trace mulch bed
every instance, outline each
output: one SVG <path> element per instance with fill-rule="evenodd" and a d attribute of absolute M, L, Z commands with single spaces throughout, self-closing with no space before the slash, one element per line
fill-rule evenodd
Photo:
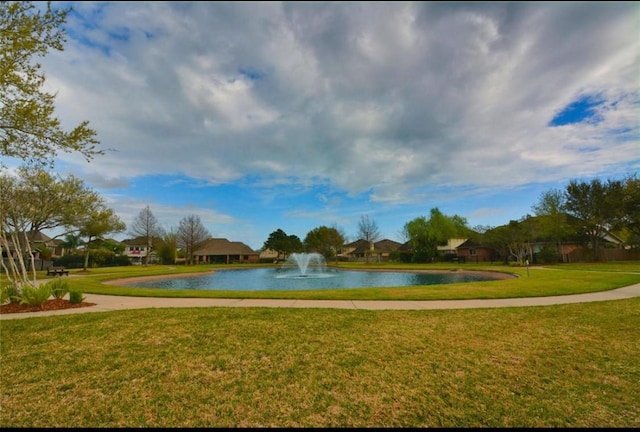
<path fill-rule="evenodd" d="M 22 313 L 27 312 L 35 312 L 56 310 L 85 307 L 94 306 L 95 303 L 84 302 L 76 303 L 72 303 L 68 300 L 62 299 L 50 299 L 40 306 L 35 306 L 17 303 L 11 303 L 0 305 L 0 314 Z"/>

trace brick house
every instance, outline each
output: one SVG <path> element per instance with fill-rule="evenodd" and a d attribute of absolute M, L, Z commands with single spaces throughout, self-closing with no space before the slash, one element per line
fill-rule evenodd
<path fill-rule="evenodd" d="M 233 242 L 223 238 L 211 238 L 204 243 L 200 248 L 193 253 L 193 257 L 194 263 L 199 264 L 205 263 L 218 264 L 243 263 L 255 263 L 259 262 L 259 253 L 253 250 L 248 246 L 241 242 Z"/>
<path fill-rule="evenodd" d="M 368 255 L 371 262 L 380 262 L 387 261 L 390 259 L 392 252 L 396 251 L 403 244 L 388 239 L 384 239 L 377 242 L 371 243 L 365 240 L 361 239 L 354 242 L 344 245 L 341 254 L 338 256 L 351 261 L 366 261 Z"/>

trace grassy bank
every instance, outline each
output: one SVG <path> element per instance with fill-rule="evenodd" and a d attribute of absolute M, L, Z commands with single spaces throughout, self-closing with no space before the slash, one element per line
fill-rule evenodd
<path fill-rule="evenodd" d="M 1 321 L 0 427 L 640 427 L 640 363 L 640 298 L 624 300 L 539 307 L 418 311 L 383 311 L 269 308 L 239 308 L 148 309 L 29 318 Z M 565 294 L 609 289 L 640 282 L 638 262 L 559 266 L 527 269 L 498 266 L 464 266 L 470 270 L 509 271 L 521 277 L 500 281 L 430 287 L 344 290 L 357 298 L 491 298 Z M 211 271 L 212 266 L 167 268 L 167 267 L 93 269 L 81 278 L 69 277 L 70 282 L 88 292 L 120 293 L 128 295 L 225 296 L 228 292 L 141 290 L 101 283 L 109 279 L 180 272 Z M 439 266 L 386 266 L 382 269 L 435 269 Z M 306 298 L 322 298 L 323 292 L 310 292 Z"/>
<path fill-rule="evenodd" d="M 205 273 L 233 268 L 253 268 L 249 265 L 231 266 L 178 266 L 121 267 L 90 270 L 80 278 L 69 278 L 72 287 L 87 293 L 115 295 L 173 297 L 241 298 L 319 299 L 392 300 L 417 300 L 464 299 L 481 298 L 486 299 L 562 295 L 602 291 L 629 285 L 640 282 L 640 263 L 619 262 L 621 263 L 567 265 L 544 267 L 513 267 L 501 265 L 453 265 L 431 264 L 427 265 L 391 264 L 342 264 L 338 268 L 350 269 L 385 270 L 417 270 L 474 271 L 478 270 L 513 274 L 519 277 L 511 279 L 480 282 L 389 288 L 367 288 L 328 290 L 288 291 L 230 291 L 153 289 L 111 285 L 103 283 L 109 280 L 133 277 L 193 273 Z M 71 274 L 83 274 L 76 271 Z"/>
<path fill-rule="evenodd" d="M 140 310 L 2 321 L 2 406 L 0 424 L 4 427 L 228 427 L 263 426 L 294 427 L 639 427 L 640 383 L 640 298 L 610 302 L 523 308 L 432 311 L 347 311 L 343 310 L 234 308 Z"/>

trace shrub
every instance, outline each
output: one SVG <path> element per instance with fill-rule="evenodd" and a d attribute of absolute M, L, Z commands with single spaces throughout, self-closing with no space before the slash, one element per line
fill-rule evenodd
<path fill-rule="evenodd" d="M 84 257 L 79 254 L 66 254 L 63 256 L 55 259 L 53 265 L 58 266 L 63 266 L 67 268 L 82 268 L 84 264 Z"/>
<path fill-rule="evenodd" d="M 70 298 L 70 302 L 75 304 L 83 302 L 85 298 L 84 297 L 81 291 L 75 290 L 71 290 L 69 293 Z"/>
<path fill-rule="evenodd" d="M 69 286 L 68 281 L 60 278 L 56 278 L 48 282 L 46 285 L 48 285 L 52 296 L 56 299 L 63 299 L 66 294 L 69 293 Z"/>
<path fill-rule="evenodd" d="M 46 247 L 41 247 L 40 252 L 40 257 L 44 260 L 48 261 L 51 260 L 51 259 L 53 252 L 52 250 Z"/>
<path fill-rule="evenodd" d="M 390 260 L 395 262 L 410 263 L 412 260 L 412 255 L 411 253 L 403 252 L 396 250 L 392 251 L 391 251 L 389 256 Z"/>
<path fill-rule="evenodd" d="M 544 264 L 553 264 L 557 263 L 561 261 L 561 256 L 558 252 L 556 247 L 553 245 L 544 245 L 541 250 L 537 254 L 536 258 L 539 263 Z"/>
<path fill-rule="evenodd" d="M 130 265 L 131 263 L 128 257 L 123 255 L 114 255 L 113 251 L 95 250 L 91 250 L 89 256 L 88 267 L 92 268 L 96 267 L 125 266 Z M 84 254 L 67 254 L 54 260 L 54 266 L 63 266 L 69 268 L 84 268 Z"/>
<path fill-rule="evenodd" d="M 412 256 L 412 263 L 423 263 L 432 262 L 432 258 L 430 254 L 428 252 L 422 251 L 416 251 Z"/>
<path fill-rule="evenodd" d="M 17 303 L 20 301 L 20 297 L 18 288 L 16 284 L 12 282 L 8 282 L 6 285 L 0 286 L 0 304 L 3 304 L 8 301 L 11 303 Z"/>
<path fill-rule="evenodd" d="M 48 284 L 41 284 L 40 286 L 34 287 L 30 285 L 25 285 L 22 290 L 22 297 L 20 301 L 21 304 L 25 304 L 33 306 L 42 306 L 48 299 L 52 295 Z"/>

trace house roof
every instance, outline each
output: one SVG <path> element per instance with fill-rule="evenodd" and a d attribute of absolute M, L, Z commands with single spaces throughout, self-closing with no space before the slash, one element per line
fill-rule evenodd
<path fill-rule="evenodd" d="M 457 249 L 478 248 L 484 248 L 482 247 L 490 248 L 490 246 L 489 246 L 485 243 L 480 242 L 473 239 L 468 239 L 457 247 Z"/>
<path fill-rule="evenodd" d="M 224 238 L 211 238 L 204 243 L 198 250 L 194 252 L 194 255 L 202 256 L 219 255 L 253 255 L 258 253 L 254 251 L 248 246 L 241 242 L 232 242 Z"/>
<path fill-rule="evenodd" d="M 413 249 L 410 243 L 408 241 L 402 244 L 398 247 L 398 251 L 405 252 L 412 252 Z"/>
<path fill-rule="evenodd" d="M 126 239 L 119 242 L 128 246 L 147 246 L 147 237 L 143 236 L 138 236 L 138 237 L 131 239 Z M 159 237 L 151 237 L 152 244 L 157 244 L 155 243 L 163 240 Z"/>
<path fill-rule="evenodd" d="M 388 239 L 384 239 L 380 241 L 375 243 L 374 244 L 374 248 L 382 252 L 389 252 L 397 250 L 402 244 L 398 242 Z"/>
<path fill-rule="evenodd" d="M 389 252 L 397 250 L 403 244 L 387 239 L 383 239 L 373 244 L 373 250 L 377 252 Z M 355 248 L 350 252 L 354 254 L 363 253 L 371 250 L 370 247 L 369 242 L 363 239 L 360 239 L 356 241 L 345 245 L 346 248 Z"/>
<path fill-rule="evenodd" d="M 34 242 L 38 242 L 47 243 L 51 242 L 52 240 L 50 237 L 43 233 L 39 231 L 35 232 L 36 231 L 31 231 L 27 232 L 27 237 L 30 241 Z"/>
<path fill-rule="evenodd" d="M 368 248 L 370 243 L 363 239 L 360 239 L 353 242 L 344 245 L 345 248 L 356 248 L 354 249 L 363 248 Z"/>
<path fill-rule="evenodd" d="M 42 232 L 38 231 L 27 231 L 26 236 L 33 248 L 31 249 L 39 251 L 41 246 L 45 245 L 44 246 L 48 248 L 54 248 L 61 244 L 63 240 L 55 239 L 55 240 L 51 238 Z M 18 240 L 21 244 L 24 240 L 25 232 L 18 232 Z M 15 246 L 11 238 L 7 239 L 10 250 L 15 250 Z"/>

